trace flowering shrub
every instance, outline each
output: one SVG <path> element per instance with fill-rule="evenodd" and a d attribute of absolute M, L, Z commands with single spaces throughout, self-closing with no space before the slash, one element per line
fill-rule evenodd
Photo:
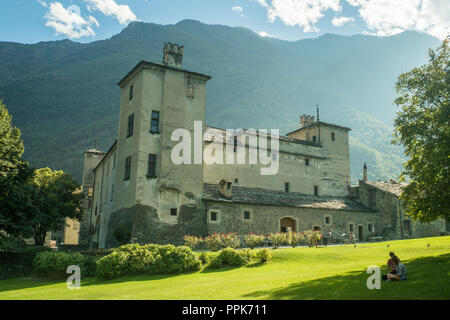
<path fill-rule="evenodd" d="M 265 237 L 264 235 L 259 235 L 251 233 L 249 234 L 244 236 L 245 242 L 249 248 L 250 247 L 252 249 L 264 243 Z"/>
<path fill-rule="evenodd" d="M 215 234 L 212 235 L 204 238 L 204 243 L 207 248 L 212 251 L 217 251 L 222 248 L 222 240 L 220 235 L 215 233 Z"/>
<path fill-rule="evenodd" d="M 200 237 L 186 235 L 184 236 L 185 246 L 187 246 L 193 250 L 202 242 L 203 242 L 203 239 Z"/>
<path fill-rule="evenodd" d="M 231 233 L 227 234 L 220 234 L 222 245 L 223 248 L 236 248 L 240 246 L 240 242 L 237 233 Z"/>
<path fill-rule="evenodd" d="M 300 244 L 300 243 L 304 238 L 304 234 L 297 232 L 289 232 L 288 235 L 288 243 L 293 247 L 295 247 Z"/>
<path fill-rule="evenodd" d="M 272 255 L 270 251 L 267 249 L 259 249 L 261 250 L 257 250 L 255 256 L 261 263 L 264 263 L 269 261 L 272 259 Z"/>
<path fill-rule="evenodd" d="M 309 230 L 304 232 L 305 236 L 305 237 L 309 246 L 311 247 L 313 246 L 317 246 L 317 244 L 321 239 L 322 235 L 321 235 L 320 231 L 317 231 Z"/>
<path fill-rule="evenodd" d="M 284 244 L 288 244 L 289 241 L 287 233 L 270 233 L 267 237 L 268 240 L 272 241 L 273 245 L 274 248 L 278 248 L 279 246 Z"/>

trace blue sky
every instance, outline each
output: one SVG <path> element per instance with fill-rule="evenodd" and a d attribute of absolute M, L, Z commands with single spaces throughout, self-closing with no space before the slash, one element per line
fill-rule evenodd
<path fill-rule="evenodd" d="M 174 24 L 184 19 L 194 19 L 209 24 L 220 24 L 246 27 L 263 36 L 270 36 L 281 39 L 294 40 L 319 36 L 325 33 L 333 33 L 346 35 L 359 34 L 371 34 L 381 36 L 387 36 L 407 30 L 414 30 L 427 33 L 441 39 L 450 33 L 450 0 L 445 0 L 0 0 L 0 9 L 2 16 L 0 23 L 0 41 L 11 41 L 25 43 L 35 43 L 41 41 L 59 40 L 68 38 L 74 41 L 87 42 L 108 38 L 122 30 L 130 21 L 138 21 L 162 24 Z"/>

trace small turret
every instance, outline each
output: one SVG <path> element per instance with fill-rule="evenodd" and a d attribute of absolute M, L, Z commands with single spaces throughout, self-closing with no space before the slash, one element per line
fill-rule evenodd
<path fill-rule="evenodd" d="M 173 67 L 182 68 L 182 60 L 184 52 L 184 46 L 180 46 L 169 42 L 164 44 L 163 53 L 163 64 Z"/>
<path fill-rule="evenodd" d="M 304 114 L 300 116 L 300 124 L 301 128 L 305 127 L 313 123 L 314 123 L 314 116 L 306 115 Z"/>

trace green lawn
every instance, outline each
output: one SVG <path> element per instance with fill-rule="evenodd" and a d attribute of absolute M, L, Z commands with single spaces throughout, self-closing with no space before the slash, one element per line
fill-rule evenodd
<path fill-rule="evenodd" d="M 0 299 L 217 299 L 221 300 L 236 299 L 450 299 L 450 237 L 440 237 L 364 244 L 315 248 L 290 248 L 273 250 L 273 260 L 266 264 L 253 263 L 242 268 L 225 268 L 214 270 L 205 270 L 189 274 L 157 276 L 141 276 L 125 277 L 108 281 L 100 281 L 93 279 L 84 279 L 80 290 L 68 290 L 65 283 L 31 278 L 21 278 L 0 280 Z M 371 265 L 381 266 L 384 274 L 389 251 L 393 251 L 402 259 L 408 270 L 408 280 L 400 282 L 381 282 L 381 290 L 370 290 L 366 288 L 367 267 Z"/>

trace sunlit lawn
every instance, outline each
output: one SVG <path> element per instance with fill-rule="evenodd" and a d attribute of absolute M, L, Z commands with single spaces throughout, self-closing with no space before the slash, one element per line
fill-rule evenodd
<path fill-rule="evenodd" d="M 21 278 L 0 280 L 0 299 L 218 299 L 222 300 L 235 299 L 450 299 L 450 237 L 440 237 L 364 244 L 313 248 L 289 248 L 272 250 L 274 259 L 266 264 L 253 263 L 242 268 L 225 268 L 213 270 L 205 270 L 189 274 L 156 276 L 141 276 L 125 277 L 108 281 L 85 279 L 79 290 L 68 290 L 65 281 L 53 281 L 31 278 Z M 380 265 L 384 274 L 386 269 L 385 265 L 390 251 L 394 251 L 402 260 L 408 269 L 408 280 L 400 282 L 381 282 L 381 290 L 369 290 L 366 285 L 366 281 L 369 276 L 365 271 L 369 265 Z"/>

